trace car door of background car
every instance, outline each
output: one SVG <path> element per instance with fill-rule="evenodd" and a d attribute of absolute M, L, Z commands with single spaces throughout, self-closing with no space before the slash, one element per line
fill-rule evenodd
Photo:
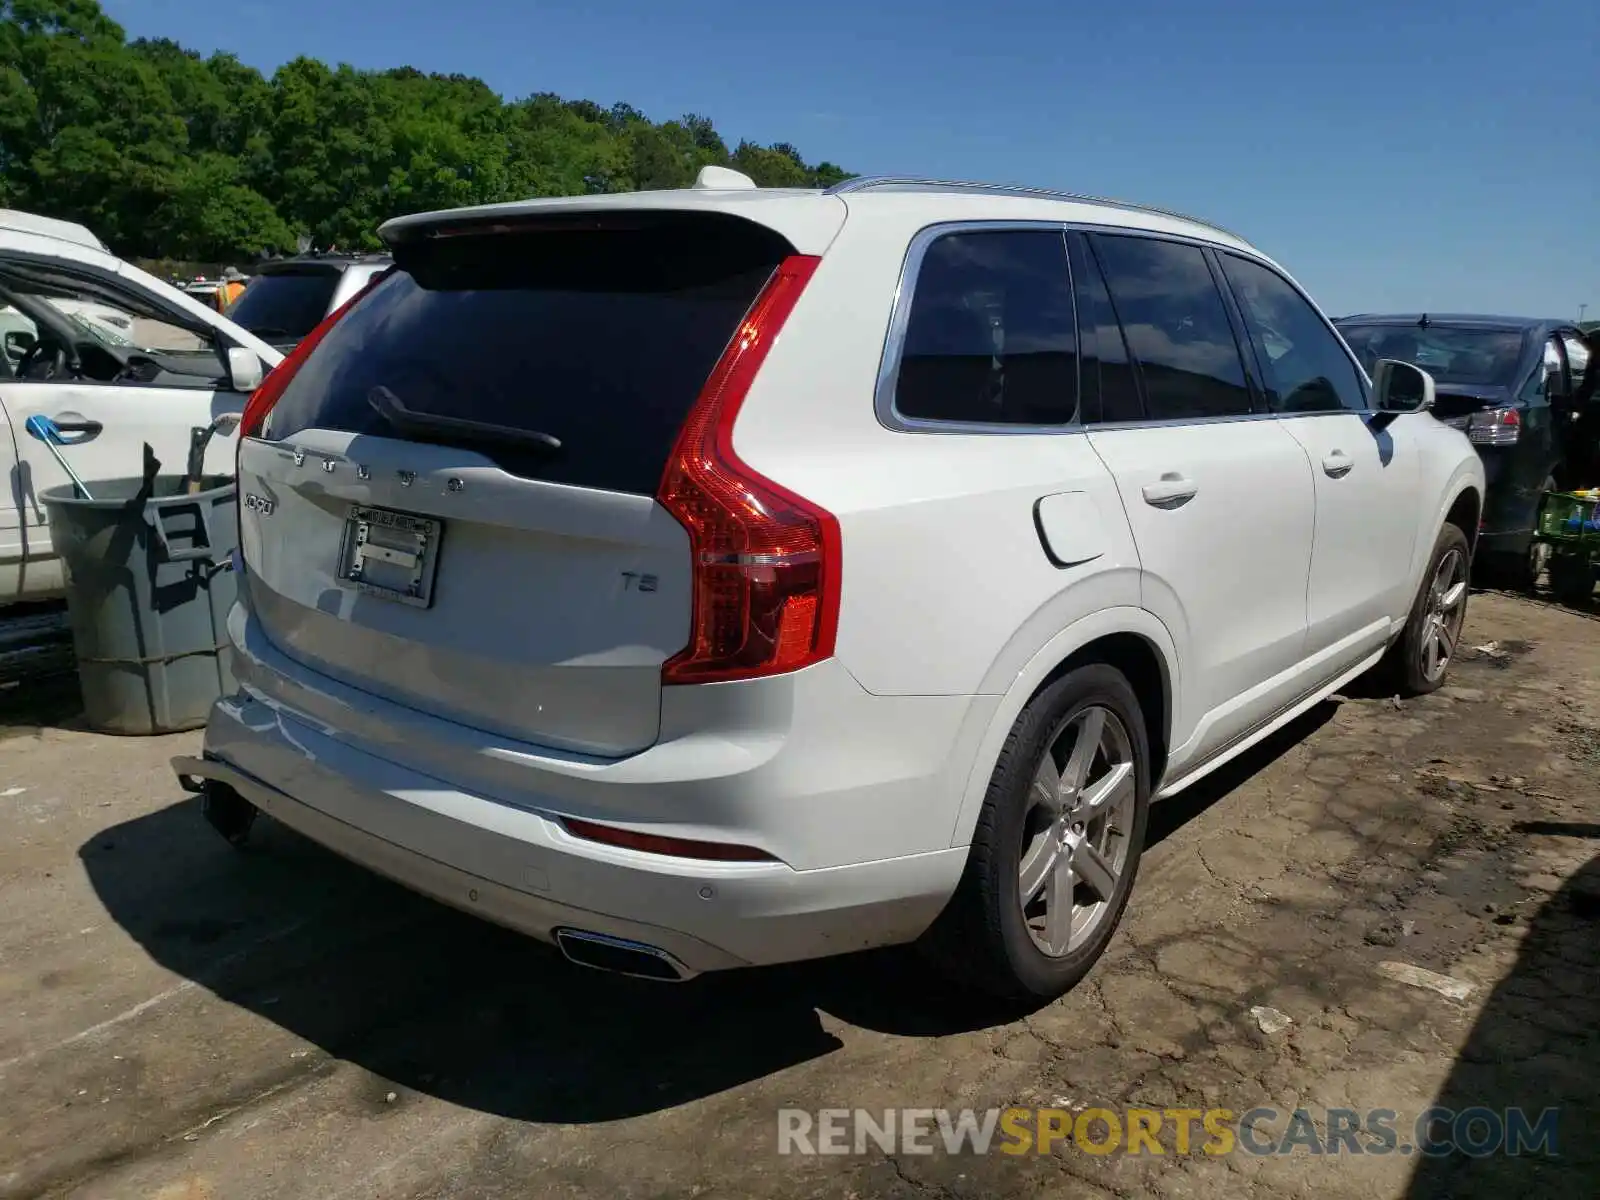
<path fill-rule="evenodd" d="M 9 424 L 18 459 L 0 496 L 0 586 L 15 579 L 13 590 L 0 596 L 0 601 L 47 596 L 62 587 L 60 567 L 50 546 L 46 512 L 39 497 L 50 488 L 72 482 L 48 446 L 25 429 L 29 417 L 42 414 L 67 430 L 60 454 L 91 490 L 96 482 L 140 476 L 146 443 L 161 462 L 161 473 L 179 475 L 185 471 L 192 427 L 208 425 L 217 414 L 241 410 L 246 396 L 229 390 L 226 380 L 199 375 L 177 386 L 65 378 L 34 380 L 16 378 L 13 368 L 0 373 L 0 402 Z M 93 336 L 126 338 L 135 345 L 183 352 L 220 353 L 221 332 L 125 277 L 84 264 L 50 261 L 51 278 L 83 285 L 78 296 L 51 289 L 51 306 Z M 14 257 L 0 251 L 0 282 L 16 290 L 32 287 L 30 302 L 39 302 L 43 289 L 17 271 L 41 262 L 35 255 Z M 207 473 L 233 474 L 234 439 L 215 436 L 206 454 Z M 128 318 L 125 329 L 116 314 Z"/>
<path fill-rule="evenodd" d="M 1368 410 L 1367 389 L 1355 360 L 1327 320 L 1301 292 L 1281 274 L 1259 261 L 1222 251 L 1217 257 L 1243 317 L 1267 390 L 1268 406 L 1309 457 L 1316 494 L 1316 527 L 1307 597 L 1307 657 L 1330 676 L 1387 642 L 1393 617 L 1407 611 L 1412 597 L 1411 562 L 1420 522 L 1433 516 L 1421 505 L 1422 463 L 1408 421 L 1375 422 Z"/>
<path fill-rule="evenodd" d="M 1115 478 L 1140 553 L 1142 605 L 1165 623 L 1179 651 L 1183 693 L 1175 706 L 1171 774 L 1219 753 L 1287 707 L 1306 689 L 1297 674 L 1305 640 L 1305 594 L 1313 538 L 1314 491 L 1304 452 L 1276 421 L 1257 411 L 1249 376 L 1227 309 L 1204 250 L 1198 244 L 1152 237 L 1093 233 L 1079 241 L 1080 321 L 1098 327 L 1099 402 L 1089 415 L 1088 438 Z"/>

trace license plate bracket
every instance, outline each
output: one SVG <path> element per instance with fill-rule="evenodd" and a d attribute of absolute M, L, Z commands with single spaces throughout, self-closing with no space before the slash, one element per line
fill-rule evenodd
<path fill-rule="evenodd" d="M 432 606 L 439 548 L 442 537 L 442 521 L 368 506 L 354 506 L 346 520 L 339 559 L 338 580 L 342 585 L 374 597 L 423 608 Z"/>

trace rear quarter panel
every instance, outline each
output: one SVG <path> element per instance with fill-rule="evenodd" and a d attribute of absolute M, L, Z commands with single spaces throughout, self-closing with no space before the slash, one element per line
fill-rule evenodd
<path fill-rule="evenodd" d="M 830 510 L 840 522 L 843 546 L 842 597 L 836 656 L 869 692 L 884 695 L 1005 694 L 1022 666 L 1055 634 L 1089 612 L 1139 603 L 1139 561 L 1114 483 L 1083 434 L 1072 432 L 1021 435 L 891 431 L 876 418 L 874 395 L 907 247 L 928 219 L 878 208 L 868 218 L 853 215 L 827 253 L 751 389 L 734 431 L 734 449 L 751 467 Z M 1046 496 L 1083 492 L 1077 511 L 1097 513 L 1097 528 L 1084 539 L 1100 552 L 1088 562 L 1060 568 L 1046 555 L 1035 517 L 1036 504 Z"/>

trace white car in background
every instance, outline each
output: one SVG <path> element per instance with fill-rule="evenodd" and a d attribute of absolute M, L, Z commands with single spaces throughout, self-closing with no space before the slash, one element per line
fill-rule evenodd
<path fill-rule="evenodd" d="M 1034 191 L 904 180 L 855 180 L 824 192 L 761 190 L 741 175 L 709 167 L 693 190 L 536 201 L 399 218 L 382 227 L 397 268 L 301 347 L 250 402 L 240 436 L 241 590 L 229 623 L 240 690 L 215 705 L 201 756 L 174 760 L 216 827 L 238 842 L 259 808 L 344 855 L 443 901 L 556 943 L 574 961 L 659 978 L 920 941 L 958 978 L 1013 997 L 1050 998 L 1079 980 L 1105 947 L 1131 894 L 1152 801 L 1180 791 L 1378 664 L 1408 693 L 1439 687 L 1459 639 L 1485 474 L 1466 437 L 1428 416 L 1432 380 L 1414 366 L 1384 361 L 1371 382 L 1326 318 L 1276 264 L 1230 232 L 1158 210 Z"/>
<path fill-rule="evenodd" d="M 9 426 L 10 486 L 0 498 L 0 604 L 58 598 L 64 586 L 60 564 L 52 549 L 41 493 L 72 482 L 48 447 L 27 426 L 30 416 L 47 416 L 64 435 L 60 453 L 84 482 L 140 475 L 146 443 L 171 475 L 185 472 L 192 428 L 207 426 L 220 414 L 241 411 L 248 395 L 282 354 L 171 286 L 116 258 L 84 226 L 0 209 L 0 416 Z M 219 433 L 207 450 L 206 470 L 232 475 L 235 440 Z"/>
<path fill-rule="evenodd" d="M 230 319 L 287 354 L 321 322 L 393 265 L 387 254 L 305 253 L 291 258 L 267 260 L 258 264 L 242 296 L 226 311 Z"/>

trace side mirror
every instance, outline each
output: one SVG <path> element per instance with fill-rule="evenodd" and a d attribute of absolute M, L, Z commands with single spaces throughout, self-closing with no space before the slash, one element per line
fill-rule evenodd
<path fill-rule="evenodd" d="M 37 339 L 35 334 L 22 330 L 13 330 L 6 333 L 4 339 L 4 350 L 9 357 L 19 360 L 23 357 L 36 345 Z"/>
<path fill-rule="evenodd" d="M 1423 412 L 1432 408 L 1435 400 L 1435 382 L 1429 374 L 1413 364 L 1391 359 L 1381 359 L 1376 362 L 1373 375 L 1375 404 L 1377 412 L 1399 415 Z"/>
<path fill-rule="evenodd" d="M 225 412 L 216 417 L 211 425 L 215 433 L 225 438 L 231 436 L 240 426 L 242 419 L 242 414 L 237 412 Z"/>
<path fill-rule="evenodd" d="M 261 361 L 254 352 L 242 347 L 230 347 L 227 351 L 227 362 L 230 386 L 235 392 L 246 393 L 253 392 L 261 383 L 264 377 L 264 373 Z"/>

